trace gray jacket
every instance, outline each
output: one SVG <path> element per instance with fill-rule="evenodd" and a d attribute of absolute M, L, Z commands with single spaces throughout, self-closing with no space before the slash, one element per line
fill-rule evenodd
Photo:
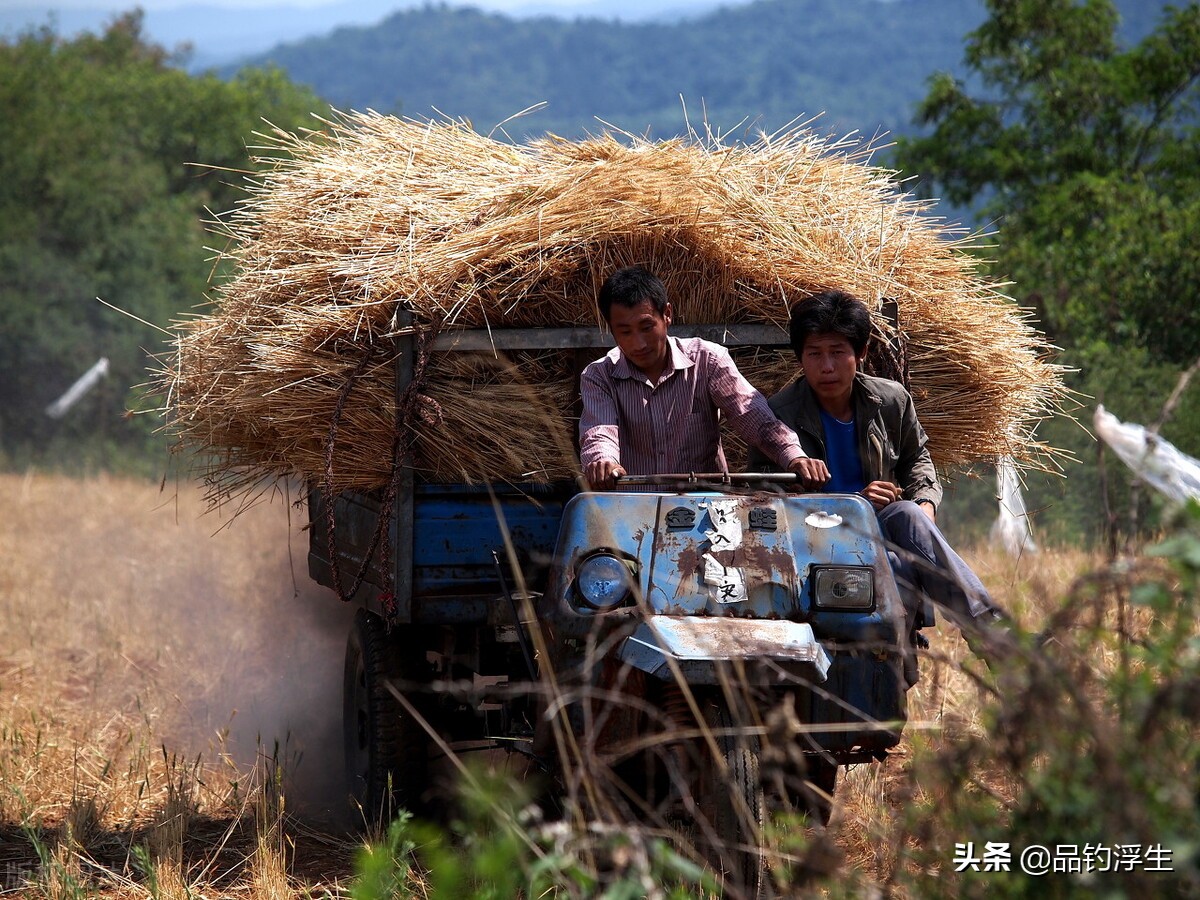
<path fill-rule="evenodd" d="M 866 481 L 889 481 L 902 486 L 904 499 L 932 502 L 936 508 L 942 498 L 942 489 L 927 447 L 927 436 L 917 417 L 911 395 L 897 382 L 860 373 L 856 375 L 852 394 L 860 460 Z M 802 376 L 769 399 L 769 405 L 779 419 L 796 432 L 806 455 L 826 461 L 826 449 L 817 398 Z M 748 463 L 750 471 L 775 471 L 771 461 L 757 450 L 751 449 Z"/>

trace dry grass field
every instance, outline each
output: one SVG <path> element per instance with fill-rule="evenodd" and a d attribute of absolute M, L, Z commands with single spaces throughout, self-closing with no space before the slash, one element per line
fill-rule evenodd
<path fill-rule="evenodd" d="M 197 489 L 101 477 L 83 481 L 32 473 L 0 478 L 0 614 L 5 625 L 0 650 L 0 876 L 10 890 L 31 874 L 46 896 L 71 896 L 68 881 L 104 885 L 113 895 L 150 896 L 130 847 L 147 845 L 173 879 L 203 887 L 206 895 L 281 897 L 305 883 L 334 886 L 349 872 L 350 845 L 312 826 L 290 829 L 280 853 L 264 854 L 258 831 L 273 828 L 270 775 L 276 758 L 284 775 L 285 810 L 312 824 L 327 819 L 341 785 L 340 678 L 348 615 L 335 598 L 308 583 L 303 539 L 290 522 L 286 498 L 258 505 L 233 520 L 205 512 Z M 40 865 L 28 829 L 37 828 L 55 865 Z"/>
<path fill-rule="evenodd" d="M 0 787 L 0 889 L 30 897 L 270 897 L 347 895 L 356 843 L 336 821 L 341 808 L 340 683 L 348 610 L 308 581 L 300 517 L 282 494 L 235 517 L 205 512 L 199 487 L 97 477 L 85 480 L 33 473 L 0 476 Z M 939 630 L 911 701 L 909 740 L 882 765 L 856 767 L 844 777 L 830 833 L 847 866 L 867 875 L 886 870 L 893 848 L 886 835 L 913 740 L 937 740 L 978 731 L 978 663 L 953 629 Z M 996 595 L 1022 621 L 1034 626 L 1090 560 L 1082 554 L 1047 553 L 1019 561 L 988 552 L 970 557 Z"/>

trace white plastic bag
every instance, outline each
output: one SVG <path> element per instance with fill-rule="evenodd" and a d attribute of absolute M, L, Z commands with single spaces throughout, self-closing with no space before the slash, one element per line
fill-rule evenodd
<path fill-rule="evenodd" d="M 1182 453 L 1170 443 L 1150 433 L 1142 425 L 1122 423 L 1100 405 L 1094 415 L 1094 426 L 1097 433 L 1142 480 L 1175 502 L 1182 503 L 1189 498 L 1200 500 L 1200 462 Z"/>
<path fill-rule="evenodd" d="M 1032 537 L 1031 530 L 1015 466 L 1011 457 L 1004 457 L 997 463 L 997 491 L 999 503 L 999 514 L 990 531 L 990 537 L 993 543 L 999 543 L 1010 556 L 1017 557 L 1024 553 L 1035 553 L 1038 549 Z"/>

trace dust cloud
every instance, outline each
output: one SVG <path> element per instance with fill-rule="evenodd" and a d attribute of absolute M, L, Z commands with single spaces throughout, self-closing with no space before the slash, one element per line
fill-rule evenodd
<path fill-rule="evenodd" d="M 176 664 L 160 669 L 158 688 L 172 694 L 176 713 L 167 716 L 165 742 L 211 759 L 222 756 L 243 769 L 277 760 L 282 770 L 286 807 L 291 814 L 326 825 L 350 826 L 353 814 L 345 786 L 342 741 L 342 687 L 345 645 L 356 608 L 308 579 L 306 511 L 275 500 L 255 507 L 228 522 L 201 515 L 198 525 L 219 532 L 199 538 L 191 527 L 183 527 L 177 554 L 167 564 L 174 586 L 163 598 L 159 611 L 172 634 L 163 636 Z"/>
<path fill-rule="evenodd" d="M 231 781 L 249 785 L 276 758 L 282 770 L 286 811 L 316 824 L 350 826 L 362 821 L 349 802 L 345 783 L 341 730 L 345 646 L 355 609 L 309 579 L 307 513 L 294 486 L 233 514 L 233 503 L 208 511 L 201 486 L 189 481 L 166 485 L 105 475 L 76 479 L 55 473 L 0 474 L 0 549 L 5 560 L 0 579 L 0 665 L 6 702 L 4 726 L 15 732 L 50 715 L 64 742 L 100 759 L 104 772 L 116 771 L 110 760 L 131 761 L 162 754 L 191 766 L 197 759 L 219 799 Z M 60 790 L 36 774 L 46 796 L 74 796 L 70 766 Z"/>
<path fill-rule="evenodd" d="M 342 738 L 342 695 L 345 646 L 355 607 L 340 602 L 332 591 L 301 583 L 293 595 L 281 597 L 279 609 L 256 624 L 260 627 L 260 657 L 228 681 L 227 696 L 210 699 L 210 715 L 228 707 L 231 713 L 226 740 L 227 751 L 240 765 L 249 765 L 267 755 L 277 757 L 283 768 L 288 809 L 298 815 L 331 824 L 348 824 L 351 811 L 345 785 Z M 290 572 L 280 571 L 281 580 L 290 587 Z M 280 628 L 279 617 L 288 617 L 287 627 Z"/>

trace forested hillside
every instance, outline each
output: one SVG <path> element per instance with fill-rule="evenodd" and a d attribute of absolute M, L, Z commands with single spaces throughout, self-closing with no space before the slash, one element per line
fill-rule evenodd
<path fill-rule="evenodd" d="M 935 70 L 962 71 L 963 37 L 985 19 L 982 0 L 760 0 L 672 24 L 628 24 L 613 20 L 518 19 L 438 4 L 398 13 L 373 28 L 342 28 L 326 37 L 283 46 L 251 62 L 274 62 L 340 108 L 369 109 L 420 117 L 442 114 L 471 120 L 483 132 L 533 104 L 546 102 L 546 108 L 505 128 L 515 138 L 547 132 L 573 137 L 602 128 L 599 119 L 629 131 L 667 137 L 685 130 L 682 96 L 693 127 L 707 122 L 726 131 L 744 124 L 772 131 L 799 117 L 826 114 L 817 127 L 834 132 L 907 133 L 926 80 Z M 1135 39 L 1148 32 L 1162 3 L 1123 0 L 1124 34 Z"/>
<path fill-rule="evenodd" d="M 338 106 L 418 116 L 444 115 L 467 118 L 484 131 L 529 106 L 545 101 L 547 108 L 505 128 L 516 138 L 547 131 L 573 137 L 600 128 L 599 119 L 627 130 L 668 137 L 685 129 L 681 94 L 694 127 L 707 121 L 725 131 L 744 123 L 773 130 L 798 117 L 827 113 L 822 126 L 837 131 L 906 128 L 921 81 L 934 69 L 955 67 L 961 54 L 961 36 L 982 20 L 982 7 L 973 0 L 907 0 L 889 5 L 873 0 L 762 0 L 675 24 L 626 24 L 618 21 L 538 19 L 520 20 L 474 10 L 432 6 L 395 14 L 375 28 L 342 28 L 327 37 L 278 48 L 253 63 L 274 62 Z"/>

